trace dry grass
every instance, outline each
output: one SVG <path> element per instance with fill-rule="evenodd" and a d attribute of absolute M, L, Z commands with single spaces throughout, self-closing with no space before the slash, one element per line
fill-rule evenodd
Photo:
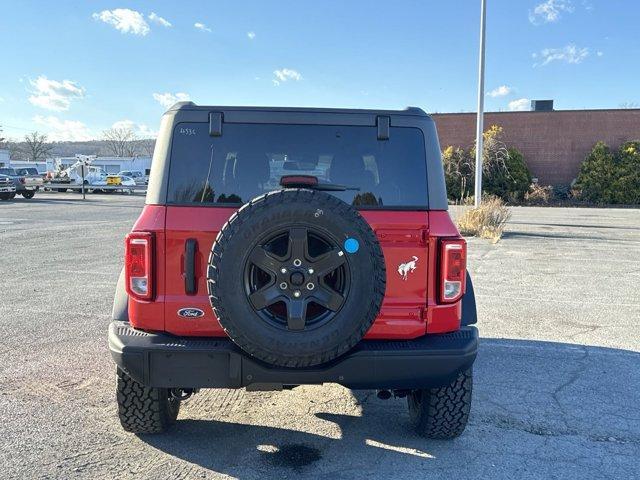
<path fill-rule="evenodd" d="M 554 195 L 552 186 L 543 186 L 536 184 L 531 184 L 529 191 L 525 193 L 524 198 L 525 202 L 532 204 L 545 205 L 552 199 Z"/>
<path fill-rule="evenodd" d="M 484 199 L 479 208 L 472 208 L 465 210 L 456 223 L 462 235 L 475 236 L 492 240 L 496 242 L 501 238 L 505 225 L 511 215 L 509 209 L 505 206 L 503 201 L 497 197 L 491 196 Z"/>

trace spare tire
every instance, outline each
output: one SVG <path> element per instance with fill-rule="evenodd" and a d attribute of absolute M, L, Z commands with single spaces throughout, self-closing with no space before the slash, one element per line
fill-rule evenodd
<path fill-rule="evenodd" d="M 345 353 L 363 338 L 378 314 L 385 292 L 386 275 L 383 254 L 375 236 L 368 224 L 354 208 L 337 198 L 322 192 L 300 189 L 285 189 L 256 197 L 237 211 L 221 229 L 212 247 L 207 276 L 210 301 L 215 314 L 228 335 L 245 352 L 269 364 L 291 367 L 306 367 L 328 362 Z"/>

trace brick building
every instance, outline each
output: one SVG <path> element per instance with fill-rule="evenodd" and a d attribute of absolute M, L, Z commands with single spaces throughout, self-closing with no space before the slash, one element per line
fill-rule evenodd
<path fill-rule="evenodd" d="M 627 140 L 640 140 L 640 109 L 610 109 L 608 110 L 567 110 L 503 112 L 491 112 L 485 114 L 485 129 L 494 124 L 502 126 L 504 130 L 504 140 L 507 145 L 518 148 L 523 154 L 526 162 L 533 176 L 538 178 L 540 183 L 547 185 L 569 184 L 578 174 L 581 163 L 597 141 L 603 141 L 614 149 Z M 441 147 L 452 146 L 470 147 L 475 139 L 476 113 L 445 113 L 431 115 L 437 126 Z"/>

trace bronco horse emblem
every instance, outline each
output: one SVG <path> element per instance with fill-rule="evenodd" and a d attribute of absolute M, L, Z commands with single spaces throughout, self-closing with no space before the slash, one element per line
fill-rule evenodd
<path fill-rule="evenodd" d="M 418 260 L 418 256 L 412 256 L 413 260 L 400 264 L 397 271 L 401 275 L 402 279 L 406 281 L 408 273 L 412 273 L 416 270 L 417 266 L 416 264 Z"/>

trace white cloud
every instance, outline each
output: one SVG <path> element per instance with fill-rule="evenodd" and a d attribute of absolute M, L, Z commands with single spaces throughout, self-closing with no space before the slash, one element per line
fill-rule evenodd
<path fill-rule="evenodd" d="M 302 75 L 297 71 L 292 69 L 284 68 L 283 69 L 277 70 L 273 72 L 276 78 L 272 80 L 273 84 L 277 86 L 284 82 L 290 80 L 294 81 L 298 81 L 302 80 Z"/>
<path fill-rule="evenodd" d="M 509 95 L 513 90 L 512 88 L 506 85 L 502 85 L 487 93 L 487 95 L 494 98 Z"/>
<path fill-rule="evenodd" d="M 125 119 L 116 122 L 112 124 L 111 129 L 119 129 L 130 130 L 135 133 L 138 137 L 147 138 L 153 138 L 157 137 L 157 132 L 153 131 L 151 128 L 144 124 L 139 124 L 132 121 L 133 120 Z"/>
<path fill-rule="evenodd" d="M 581 63 L 590 53 L 588 48 L 580 48 L 572 44 L 570 44 L 562 48 L 551 48 L 543 49 L 541 52 L 532 54 L 533 59 L 539 59 L 542 61 L 533 65 L 535 66 L 544 66 L 552 62 L 557 61 L 573 64 Z"/>
<path fill-rule="evenodd" d="M 508 107 L 510 111 L 525 111 L 529 109 L 530 105 L 530 100 L 526 98 L 522 98 L 515 100 L 511 101 L 508 103 Z"/>
<path fill-rule="evenodd" d="M 534 11 L 529 11 L 529 20 L 532 24 L 537 25 L 548 23 L 557 22 L 561 17 L 563 12 L 572 13 L 574 9 L 572 2 L 569 0 L 547 0 L 535 6 Z"/>
<path fill-rule="evenodd" d="M 251 40 L 255 39 L 256 35 L 255 32 L 251 31 L 247 32 L 247 37 Z"/>
<path fill-rule="evenodd" d="M 67 120 L 62 120 L 54 116 L 46 116 L 36 115 L 33 119 L 34 123 L 44 128 L 49 139 L 53 141 L 83 141 L 90 140 L 94 138 L 90 131 L 85 124 L 79 121 Z"/>
<path fill-rule="evenodd" d="M 171 27 L 172 25 L 171 23 L 164 18 L 158 15 L 154 12 L 151 12 L 147 17 L 149 20 L 155 23 L 164 27 Z"/>
<path fill-rule="evenodd" d="M 167 92 L 165 93 L 153 93 L 153 98 L 160 103 L 163 107 L 167 109 L 173 105 L 177 102 L 182 101 L 186 101 L 190 100 L 189 94 L 183 92 L 179 92 L 174 94 Z"/>
<path fill-rule="evenodd" d="M 194 27 L 199 30 L 206 32 L 211 32 L 212 30 L 204 24 L 199 22 L 195 22 L 197 23 L 194 23 Z"/>
<path fill-rule="evenodd" d="M 36 106 L 50 110 L 57 111 L 64 111 L 69 109 L 71 101 L 75 99 L 83 98 L 85 92 L 83 88 L 76 83 L 69 80 L 58 81 L 49 79 L 45 76 L 40 76 L 35 80 L 28 80 L 33 88 L 29 97 L 29 102 Z"/>
<path fill-rule="evenodd" d="M 121 32 L 144 36 L 150 32 L 149 26 L 140 12 L 134 10 L 118 8 L 120 9 L 108 10 L 104 10 L 99 13 L 93 13 L 92 17 L 96 20 L 99 20 L 112 26 Z"/>
<path fill-rule="evenodd" d="M 605 53 L 601 51 L 597 51 L 597 55 L 598 57 L 602 57 L 604 54 Z"/>

